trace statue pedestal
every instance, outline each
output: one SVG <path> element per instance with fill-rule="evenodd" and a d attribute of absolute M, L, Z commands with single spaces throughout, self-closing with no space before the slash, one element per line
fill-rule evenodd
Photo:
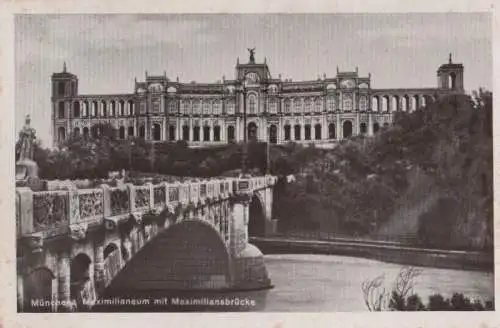
<path fill-rule="evenodd" d="M 28 159 L 24 159 L 17 162 L 16 165 L 15 178 L 16 176 L 16 187 L 29 187 L 34 191 L 38 191 L 45 190 L 45 186 L 44 182 L 38 176 L 38 165 L 33 161 Z"/>

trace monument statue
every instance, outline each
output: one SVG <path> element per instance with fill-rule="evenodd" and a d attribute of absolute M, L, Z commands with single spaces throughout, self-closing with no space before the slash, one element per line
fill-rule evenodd
<path fill-rule="evenodd" d="M 16 185 L 21 186 L 27 186 L 37 190 L 42 187 L 38 178 L 38 166 L 34 160 L 34 143 L 36 138 L 35 129 L 30 126 L 31 119 L 29 115 L 26 115 L 25 124 L 20 133 L 20 139 L 19 158 L 16 164 Z"/>
<path fill-rule="evenodd" d="M 251 63 L 255 63 L 255 56 L 254 58 L 255 52 L 255 47 L 253 48 L 248 48 L 249 54 L 249 62 Z"/>

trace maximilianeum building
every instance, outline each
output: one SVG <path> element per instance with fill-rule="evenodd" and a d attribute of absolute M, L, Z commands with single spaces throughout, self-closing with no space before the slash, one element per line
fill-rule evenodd
<path fill-rule="evenodd" d="M 190 146 L 208 146 L 243 141 L 246 121 L 248 140 L 267 141 L 274 144 L 293 142 L 328 147 L 343 139 L 360 134 L 373 135 L 381 128 L 392 123 L 395 111 L 411 112 L 439 96 L 463 92 L 463 65 L 449 61 L 437 69 L 437 88 L 413 88 L 377 89 L 372 87 L 370 74 L 362 77 L 357 70 L 346 72 L 337 70 L 336 77 L 320 77 L 316 80 L 298 81 L 273 77 L 265 60 L 261 63 L 256 63 L 251 49 L 248 63 L 241 64 L 237 61 L 234 80 L 224 79 L 215 83 L 183 83 L 178 80 L 170 80 L 166 75 L 154 76 L 146 74 L 144 82 L 135 81 L 134 91 L 126 94 L 83 95 L 78 93 L 78 77 L 67 71 L 65 64 L 62 72 L 52 74 L 52 127 L 55 147 L 74 135 L 87 135 L 98 139 L 100 123 L 109 123 L 117 129 L 119 138 L 140 137 L 154 141 L 169 141 L 186 140 Z"/>

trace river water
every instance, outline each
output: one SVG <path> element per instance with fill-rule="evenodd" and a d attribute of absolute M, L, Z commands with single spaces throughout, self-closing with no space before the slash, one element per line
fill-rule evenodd
<path fill-rule="evenodd" d="M 302 311 L 306 312 L 315 311 L 327 312 L 336 311 L 367 311 L 363 298 L 361 287 L 363 281 L 370 280 L 385 274 L 384 285 L 389 289 L 400 271 L 405 266 L 360 258 L 331 255 L 316 255 L 302 254 L 300 255 L 265 255 L 265 262 L 275 288 L 268 291 L 252 292 L 247 294 L 262 304 L 256 306 L 262 311 Z M 485 272 L 430 268 L 421 268 L 421 273 L 415 280 L 416 284 L 414 290 L 426 304 L 429 296 L 438 292 L 447 298 L 455 292 L 459 292 L 471 297 L 483 300 L 493 300 L 494 292 L 494 274 Z"/>
<path fill-rule="evenodd" d="M 162 299 L 165 303 L 154 305 L 150 303 L 146 306 L 96 306 L 93 311 L 116 312 L 140 312 L 227 311 L 261 311 L 284 312 L 328 312 L 343 311 L 356 312 L 369 310 L 365 307 L 361 286 L 363 282 L 384 275 L 384 285 L 389 291 L 399 272 L 405 266 L 366 259 L 333 255 L 314 255 L 310 254 L 280 255 L 265 255 L 265 262 L 274 288 L 267 290 L 231 293 L 187 294 L 173 294 L 159 290 L 147 295 L 151 302 Z M 483 301 L 494 299 L 494 275 L 488 272 L 445 269 L 422 267 L 420 275 L 415 279 L 414 290 L 426 304 L 429 296 L 437 292 L 448 298 L 456 292 Z M 194 300 L 207 302 L 207 300 L 234 301 L 241 303 L 237 306 L 209 305 L 173 304 L 179 300 L 188 302 Z M 131 296 L 121 294 L 113 296 L 121 299 Z"/>

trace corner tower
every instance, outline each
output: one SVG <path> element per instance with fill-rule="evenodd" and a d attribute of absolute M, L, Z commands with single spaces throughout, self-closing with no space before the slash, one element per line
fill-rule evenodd
<path fill-rule="evenodd" d="M 63 71 L 59 73 L 53 73 L 51 80 L 52 80 L 52 97 L 56 98 L 75 97 L 78 93 L 78 80 L 77 76 L 71 73 L 67 72 L 66 63 L 64 63 L 63 67 Z"/>
<path fill-rule="evenodd" d="M 437 71 L 438 85 L 438 89 L 449 89 L 462 92 L 464 91 L 463 77 L 464 69 L 463 65 L 460 63 L 452 63 L 452 55 L 450 52 L 448 63 L 440 66 Z"/>

